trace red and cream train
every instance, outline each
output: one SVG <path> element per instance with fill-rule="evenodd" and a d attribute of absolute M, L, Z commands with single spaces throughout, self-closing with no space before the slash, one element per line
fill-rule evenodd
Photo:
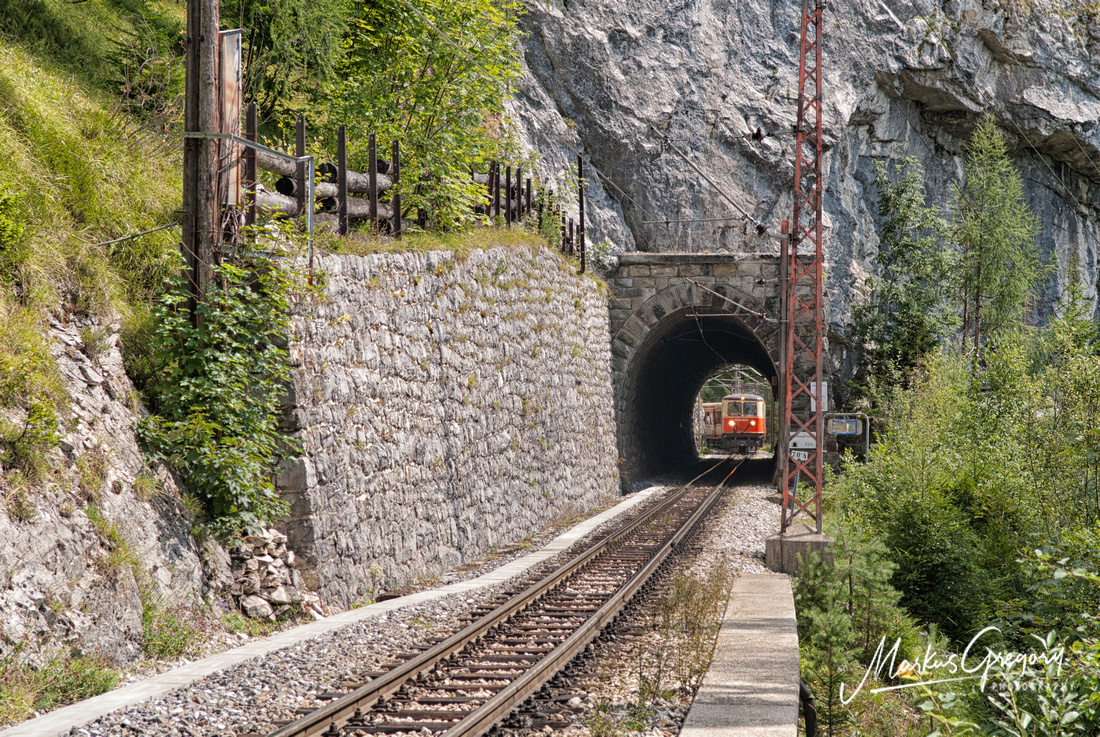
<path fill-rule="evenodd" d="M 759 450 L 763 444 L 765 436 L 765 401 L 762 396 L 754 394 L 729 394 L 719 402 L 701 404 L 704 415 L 704 429 L 707 447 L 743 453 Z"/>

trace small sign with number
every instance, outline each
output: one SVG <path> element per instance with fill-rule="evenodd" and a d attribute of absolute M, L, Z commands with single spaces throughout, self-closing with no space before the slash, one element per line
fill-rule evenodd
<path fill-rule="evenodd" d="M 810 457 L 810 451 L 792 450 L 791 449 L 790 454 L 791 458 L 796 461 L 803 462 L 808 461 Z"/>

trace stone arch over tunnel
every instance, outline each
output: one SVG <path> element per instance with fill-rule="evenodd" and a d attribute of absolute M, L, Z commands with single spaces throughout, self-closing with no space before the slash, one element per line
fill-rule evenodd
<path fill-rule="evenodd" d="M 685 257 L 675 264 L 675 273 L 668 273 L 668 265 L 650 269 L 648 274 L 640 273 L 639 264 L 628 263 L 610 282 L 614 293 L 612 307 L 612 347 L 621 478 L 626 492 L 634 481 L 683 468 L 697 458 L 692 432 L 692 411 L 699 390 L 709 375 L 726 364 L 743 364 L 753 367 L 777 385 L 779 348 L 778 299 L 778 265 L 765 258 L 726 260 L 713 264 Z M 659 268 L 661 276 L 652 275 Z"/>

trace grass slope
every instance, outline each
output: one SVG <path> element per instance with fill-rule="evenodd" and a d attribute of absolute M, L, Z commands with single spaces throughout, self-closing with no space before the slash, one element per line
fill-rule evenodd
<path fill-rule="evenodd" d="M 42 336 L 48 315 L 65 313 L 110 319 L 119 314 L 129 325 L 141 325 L 148 297 L 175 262 L 177 229 L 114 244 L 104 242 L 178 220 L 181 188 L 178 138 L 166 138 L 164 122 L 135 117 L 141 113 L 121 81 L 144 54 L 175 65 L 171 34 L 182 27 L 183 3 L 157 5 L 129 0 L 89 0 L 75 4 L 62 0 L 0 0 L 0 204 L 0 214 L 16 227 L 0 231 L 0 416 L 0 466 L 17 467 L 26 460 L 12 450 L 13 439 L 25 433 L 25 418 L 36 402 L 50 404 L 59 420 L 65 420 L 62 393 Z M 146 38 L 145 48 L 163 51 L 139 52 Z M 173 93 L 166 87 L 161 102 Z"/>

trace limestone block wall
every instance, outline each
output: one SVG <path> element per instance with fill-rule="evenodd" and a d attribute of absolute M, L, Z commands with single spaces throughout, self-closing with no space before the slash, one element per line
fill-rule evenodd
<path fill-rule="evenodd" d="M 277 487 L 293 508 L 285 527 L 308 584 L 316 588 L 326 603 L 346 605 L 385 580 L 390 585 L 426 578 L 531 533 L 555 517 L 589 507 L 618 488 L 606 297 L 600 283 L 582 276 L 548 249 L 502 248 L 474 252 L 461 260 L 447 252 L 322 257 L 318 262 L 324 295 L 300 304 L 289 349 L 295 370 L 286 416 L 287 426 L 303 443 L 304 453 L 277 476 Z"/>

